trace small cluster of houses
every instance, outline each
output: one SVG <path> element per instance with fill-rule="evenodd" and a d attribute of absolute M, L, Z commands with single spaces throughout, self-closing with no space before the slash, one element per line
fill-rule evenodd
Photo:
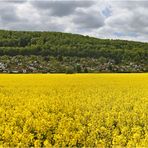
<path fill-rule="evenodd" d="M 134 64 L 136 63 L 131 63 L 122 65 L 118 65 L 111 61 L 109 62 L 104 63 L 100 63 L 97 59 L 89 59 L 91 60 L 80 59 L 78 63 L 71 59 L 68 62 L 67 59 L 64 61 L 58 61 L 56 57 L 55 60 L 52 56 L 52 60 L 46 61 L 48 60 L 44 60 L 44 58 L 39 58 L 31 59 L 27 57 L 23 57 L 19 58 L 17 56 L 15 57 L 9 57 L 9 59 L 1 60 L 0 58 L 0 73 L 63 73 L 65 72 L 66 73 L 67 68 L 72 68 L 72 73 L 79 72 L 122 72 L 143 72 L 148 71 L 142 64 L 140 65 Z M 76 65 L 79 65 L 79 71 L 76 70 Z"/>
<path fill-rule="evenodd" d="M 40 73 L 38 72 L 42 73 L 46 71 L 40 69 L 36 69 L 38 68 L 34 65 L 32 64 L 27 64 L 25 65 L 21 63 L 14 64 L 14 62 L 12 65 L 8 64 L 3 64 L 5 63 L 0 62 L 0 73 Z"/>
<path fill-rule="evenodd" d="M 116 65 L 112 63 L 108 62 L 109 63 L 105 63 L 99 66 L 98 70 L 102 72 L 142 72 L 146 71 L 146 67 L 145 69 L 144 66 L 135 64 L 136 63 L 130 63 L 126 65 Z"/>

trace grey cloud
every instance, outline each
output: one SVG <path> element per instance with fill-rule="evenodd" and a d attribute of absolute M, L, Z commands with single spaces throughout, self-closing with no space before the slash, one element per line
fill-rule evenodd
<path fill-rule="evenodd" d="M 27 2 L 29 0 L 1 0 L 1 2 L 10 3 L 20 4 L 23 3 Z"/>
<path fill-rule="evenodd" d="M 45 24 L 43 25 L 42 23 L 36 24 L 37 23 L 23 22 L 25 23 L 20 22 L 16 24 L 11 24 L 9 27 L 10 29 L 15 30 L 24 31 L 24 29 L 25 27 L 25 30 L 29 31 L 33 31 L 31 30 L 36 31 L 64 31 L 64 28 L 61 24 L 61 26 L 53 24 Z"/>
<path fill-rule="evenodd" d="M 1 23 L 6 25 L 8 23 L 13 23 L 18 21 L 19 19 L 15 11 L 15 6 L 11 5 L 13 6 L 7 5 L 6 7 L 6 5 L 1 3 L 0 12 L 0 17 Z"/>
<path fill-rule="evenodd" d="M 112 2 L 112 6 L 117 7 L 128 9 L 133 10 L 131 9 L 136 9 L 140 7 L 142 7 L 147 8 L 148 6 L 148 1 L 146 0 L 140 0 L 142 1 L 138 0 L 140 1 L 134 0 L 123 0 L 115 1 L 113 0 Z"/>
<path fill-rule="evenodd" d="M 73 19 L 73 23 L 76 24 L 77 27 L 81 29 L 81 28 L 84 29 L 96 29 L 102 27 L 104 24 L 104 17 L 98 12 L 96 12 L 96 14 L 88 12 L 83 12 L 83 11 L 81 12 L 77 12 L 74 17 Z"/>
<path fill-rule="evenodd" d="M 70 15 L 74 12 L 76 8 L 80 7 L 82 8 L 86 8 L 92 6 L 94 3 L 94 1 L 77 1 L 71 0 L 73 1 L 33 1 L 32 3 L 33 7 L 34 5 L 37 9 L 48 10 L 52 16 L 65 16 Z"/>

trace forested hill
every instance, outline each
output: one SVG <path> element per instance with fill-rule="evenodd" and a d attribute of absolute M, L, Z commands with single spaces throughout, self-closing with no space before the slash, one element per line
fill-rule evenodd
<path fill-rule="evenodd" d="M 4 31 L 0 31 L 0 54 L 3 55 L 10 55 L 12 56 L 20 54 L 21 55 L 51 55 L 58 56 L 56 55 L 68 56 L 89 57 L 93 57 L 97 58 L 99 57 L 112 58 L 118 61 L 125 60 L 138 60 L 136 61 L 147 59 L 148 55 L 148 43 L 134 42 L 130 41 L 114 40 L 106 40 L 94 38 L 86 36 L 69 34 L 65 33 L 51 32 L 24 32 Z"/>
<path fill-rule="evenodd" d="M 51 61 L 51 56 L 60 66 L 65 63 L 67 67 L 71 69 L 75 69 L 75 64 L 79 65 L 78 69 L 82 69 L 82 71 L 95 72 L 143 72 L 148 71 L 148 43 L 143 43 L 139 42 L 118 40 L 103 39 L 99 39 L 86 36 L 55 32 L 30 32 L 8 31 L 0 30 L 0 60 L 6 63 L 4 59 L 9 59 L 10 62 L 14 58 L 18 59 L 21 55 L 21 58 L 29 58 L 28 61 L 33 54 L 34 60 L 40 63 Z M 41 57 L 42 61 L 37 61 L 38 57 Z M 101 66 L 104 66 L 103 70 L 100 69 Z M 135 67 L 134 71 L 132 67 Z M 59 72 L 56 69 L 55 72 Z M 69 65 L 70 61 L 72 63 Z M 122 65 L 122 71 L 121 67 Z M 60 71 L 63 72 L 65 71 Z"/>

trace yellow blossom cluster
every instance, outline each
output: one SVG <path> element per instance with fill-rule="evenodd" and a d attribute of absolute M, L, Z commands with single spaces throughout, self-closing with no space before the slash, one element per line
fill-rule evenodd
<path fill-rule="evenodd" d="M 14 75 L 2 74 L 0 77 L 0 146 L 5 147 L 82 147 L 148 147 L 148 74 L 75 74 L 71 75 L 61 74 L 34 74 L 20 75 L 22 74 Z"/>

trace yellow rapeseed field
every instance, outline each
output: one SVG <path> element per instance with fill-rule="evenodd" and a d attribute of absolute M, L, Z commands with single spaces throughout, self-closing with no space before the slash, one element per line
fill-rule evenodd
<path fill-rule="evenodd" d="M 114 147 L 118 146 L 125 147 L 148 147 L 148 74 L 75 74 L 71 75 L 61 74 L 39 74 L 17 75 L 1 74 L 0 77 L 0 146 L 7 147 L 12 147 L 16 146 L 23 147 L 52 147 L 50 146 L 59 147 L 70 147 L 74 146 L 79 147 Z"/>

